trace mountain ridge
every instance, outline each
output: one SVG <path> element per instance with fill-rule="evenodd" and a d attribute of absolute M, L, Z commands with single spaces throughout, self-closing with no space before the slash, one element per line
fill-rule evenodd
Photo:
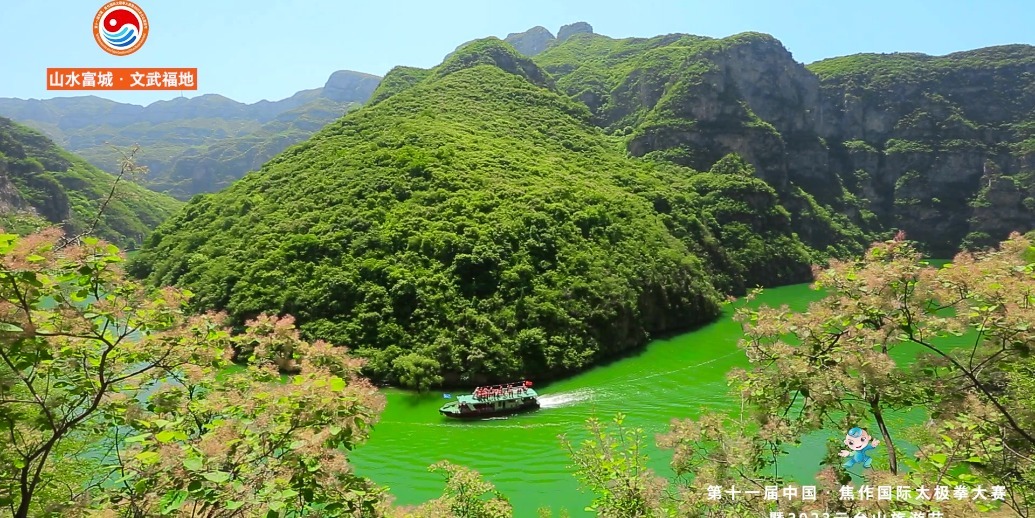
<path fill-rule="evenodd" d="M 752 32 L 717 38 L 681 34 L 615 39 L 593 33 L 591 25 L 581 22 L 561 27 L 556 37 L 541 25 L 503 39 L 521 54 L 546 72 L 537 82 L 554 85 L 590 109 L 596 124 L 610 134 L 624 138 L 626 150 L 632 155 L 706 170 L 730 152 L 746 157 L 758 176 L 775 186 L 795 217 L 795 229 L 814 246 L 838 248 L 842 241 L 858 242 L 866 234 L 897 227 L 916 237 L 937 255 L 950 254 L 960 246 L 992 244 L 1010 228 L 1035 224 L 1025 204 L 1035 206 L 1035 195 L 1025 174 L 1030 169 L 1032 138 L 1023 127 L 1001 127 L 1012 114 L 1028 114 L 1010 123 L 1022 126 L 1035 117 L 1035 111 L 1021 81 L 1013 80 L 1003 70 L 1030 75 L 1031 45 L 1006 45 L 933 56 L 919 53 L 861 54 L 824 59 L 804 65 L 772 35 Z M 197 192 L 220 189 L 289 145 L 304 139 L 316 128 L 357 105 L 332 106 L 325 103 L 312 106 L 314 115 L 298 114 L 299 128 L 283 120 L 240 128 L 232 119 L 212 121 L 221 140 L 209 146 L 176 151 L 164 160 L 174 176 L 154 178 L 152 184 L 185 199 Z M 366 76 L 372 104 L 427 79 L 430 70 L 396 66 L 375 89 L 372 76 Z M 1014 89 L 975 111 L 972 101 L 998 84 Z M 279 102 L 311 103 L 312 89 Z M 954 177 L 952 181 L 927 181 L 915 165 L 937 177 Z M 191 139 L 191 129 L 182 127 L 172 138 Z M 954 66 L 962 70 L 951 81 L 943 78 Z M 451 59 L 476 40 L 459 46 L 443 63 Z M 917 88 L 948 93 L 924 97 Z M 933 130 L 954 134 L 953 139 L 938 139 Z M 895 88 L 895 96 L 880 96 L 881 88 Z M 214 96 L 201 103 L 220 104 L 228 101 Z M 1004 213 L 987 195 L 1011 207 Z M 964 208 L 943 218 L 953 206 Z M 497 58 L 474 53 L 490 62 Z"/>
<path fill-rule="evenodd" d="M 41 131 L 101 169 L 114 170 L 117 166 L 109 150 L 108 143 L 120 146 L 141 145 L 139 160 L 151 173 L 140 181 L 144 185 L 186 199 L 206 189 L 218 188 L 237 178 L 285 148 L 309 136 L 315 130 L 278 123 L 287 138 L 270 133 L 270 128 L 277 126 L 278 117 L 289 112 L 300 112 L 300 118 L 318 119 L 321 125 L 330 122 L 352 107 L 365 102 L 380 80 L 379 76 L 341 69 L 331 74 L 322 87 L 300 91 L 283 99 L 245 104 L 217 94 L 157 101 L 144 106 L 113 101 L 94 96 L 62 97 L 45 100 L 27 100 L 0 98 L 0 115 L 8 116 Z M 204 165 L 192 169 L 200 156 Z"/>

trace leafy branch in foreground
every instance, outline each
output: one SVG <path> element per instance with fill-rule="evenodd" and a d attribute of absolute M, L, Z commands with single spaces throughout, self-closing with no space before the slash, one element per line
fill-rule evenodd
<path fill-rule="evenodd" d="M 562 435 L 562 440 L 575 464 L 576 476 L 584 486 L 592 490 L 597 496 L 588 510 L 597 512 L 599 516 L 614 518 L 668 516 L 672 501 L 665 496 L 667 481 L 655 475 L 646 465 L 644 430 L 624 426 L 624 415 L 618 414 L 613 421 L 613 427 L 609 427 L 595 418 L 589 420 L 586 426 L 591 436 L 576 447 Z"/>
<path fill-rule="evenodd" d="M 9 234 L 0 235 L 0 433 L 6 446 L 0 449 L 0 505 L 15 517 L 68 515 L 90 507 L 117 516 L 191 515 L 196 516 L 247 516 L 287 511 L 333 516 L 377 515 L 382 492 L 364 479 L 354 476 L 345 462 L 345 451 L 363 440 L 383 407 L 383 398 L 372 385 L 356 376 L 361 363 L 339 348 L 300 340 L 290 318 L 258 317 L 240 334 L 231 336 L 220 315 L 187 316 L 182 309 L 190 294 L 170 288 L 155 291 L 125 278 L 120 266 L 124 260 L 115 247 L 85 236 L 81 245 L 58 246 L 62 233 L 53 229 L 23 238 Z M 247 366 L 231 373 L 231 350 L 250 350 Z M 294 373 L 285 383 L 277 369 L 285 368 Z"/>
<path fill-rule="evenodd" d="M 910 475 L 898 478 L 921 484 L 954 482 L 1006 486 L 1010 494 L 1004 506 L 1025 517 L 1035 503 L 1031 483 L 1035 445 L 1035 404 L 1023 395 L 1033 365 L 1029 350 L 1035 343 L 1035 264 L 1035 250 L 1029 241 L 1015 234 L 998 249 L 980 253 L 961 253 L 942 269 L 930 267 L 901 233 L 893 240 L 874 245 L 860 261 L 835 263 L 817 276 L 816 285 L 827 293 L 802 313 L 783 308 L 740 309 L 738 317 L 745 325 L 746 336 L 742 343 L 755 368 L 733 373 L 732 380 L 757 412 L 760 425 L 776 416 L 790 424 L 793 438 L 821 430 L 842 430 L 875 422 L 888 452 L 886 467 L 892 476 L 901 473 L 900 464 L 908 464 Z M 909 433 L 929 440 L 921 445 L 918 460 L 903 458 L 886 418 L 890 412 L 919 407 L 930 410 L 929 424 Z M 987 510 L 996 506 L 990 502 L 971 502 L 972 509 Z M 928 509 L 939 504 L 910 502 L 915 508 Z M 839 465 L 833 468 L 839 479 L 848 480 Z M 869 479 L 882 477 L 882 472 L 864 474 Z"/>
<path fill-rule="evenodd" d="M 455 465 L 447 461 L 443 461 L 430 466 L 430 471 L 444 473 L 446 486 L 442 496 L 413 508 L 398 508 L 393 515 L 403 518 L 451 518 L 455 517 L 476 518 L 505 518 L 513 516 L 513 510 L 508 500 L 490 483 L 484 480 L 478 472 L 462 466 Z"/>
<path fill-rule="evenodd" d="M 745 306 L 736 313 L 746 332 L 741 344 L 753 366 L 731 372 L 730 381 L 743 405 L 739 417 L 708 413 L 694 419 L 673 420 L 668 432 L 657 437 L 659 446 L 673 450 L 674 485 L 648 471 L 639 433 L 624 428 L 620 416 L 612 430 L 591 419 L 590 436 L 578 449 L 568 445 L 580 482 L 597 495 L 592 509 L 605 516 L 755 516 L 773 511 L 837 513 L 941 512 L 944 517 L 993 512 L 1030 516 L 1035 502 L 1035 358 L 1031 353 L 1035 337 L 1035 245 L 1016 234 L 994 251 L 958 254 L 950 265 L 937 269 L 926 264 L 902 234 L 889 242 L 875 244 L 861 260 L 835 263 L 817 275 L 816 285 L 826 293 L 806 310 Z M 859 475 L 869 487 L 984 487 L 986 498 L 936 500 L 914 496 L 893 501 L 841 500 L 840 488 L 853 482 L 837 455 L 845 429 L 875 423 L 889 454 Z M 713 488 L 750 488 L 757 491 L 790 483 L 780 473 L 780 462 L 807 434 L 828 433 L 833 437 L 815 477 L 816 500 L 776 503 L 714 494 Z M 927 409 L 930 419 L 913 429 L 893 430 L 886 416 L 903 409 Z M 919 447 L 912 459 L 902 454 L 905 439 Z M 1000 498 L 986 497 L 991 487 L 1001 490 Z"/>

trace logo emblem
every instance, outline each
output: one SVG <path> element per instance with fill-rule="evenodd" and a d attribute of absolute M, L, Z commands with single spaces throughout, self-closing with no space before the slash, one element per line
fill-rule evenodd
<path fill-rule="evenodd" d="M 141 8 L 130 0 L 112 0 L 99 9 L 94 19 L 93 26 L 93 32 L 98 45 L 108 53 L 118 56 L 124 56 L 138 51 L 147 39 L 149 28 L 146 16 Z"/>

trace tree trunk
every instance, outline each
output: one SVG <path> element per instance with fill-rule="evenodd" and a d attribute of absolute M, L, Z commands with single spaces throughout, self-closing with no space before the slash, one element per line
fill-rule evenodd
<path fill-rule="evenodd" d="M 886 426 L 879 404 L 879 399 L 871 400 L 871 409 L 878 424 L 888 453 L 889 465 L 891 473 L 897 475 L 897 458 L 893 440 Z"/>

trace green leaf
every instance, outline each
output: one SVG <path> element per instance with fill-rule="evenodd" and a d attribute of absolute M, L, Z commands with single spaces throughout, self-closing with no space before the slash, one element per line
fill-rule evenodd
<path fill-rule="evenodd" d="M 162 514 L 169 514 L 179 509 L 186 500 L 188 496 L 188 492 L 183 490 L 177 490 L 166 494 L 161 500 L 160 504 L 162 508 Z"/>
<path fill-rule="evenodd" d="M 192 471 L 200 471 L 203 467 L 204 464 L 202 459 L 198 457 L 194 456 L 189 456 L 184 459 L 183 465 L 187 470 Z"/>
<path fill-rule="evenodd" d="M 205 479 L 215 483 L 223 483 L 230 479 L 231 475 L 229 473 L 221 471 L 211 471 L 202 475 Z"/>
<path fill-rule="evenodd" d="M 149 451 L 139 452 L 135 457 L 136 459 L 143 463 L 150 463 L 159 460 L 159 454 L 155 452 Z"/>
<path fill-rule="evenodd" d="M 234 510 L 238 509 L 244 505 L 244 502 L 231 500 L 227 502 L 225 508 L 228 510 Z"/>
<path fill-rule="evenodd" d="M 345 389 L 346 383 L 342 378 L 338 377 L 333 377 L 330 382 L 330 387 L 332 391 L 339 392 Z"/>
<path fill-rule="evenodd" d="M 176 434 L 173 430 L 164 430 L 155 435 L 156 440 L 161 443 L 167 443 L 171 441 L 175 438 Z"/>
<path fill-rule="evenodd" d="M 135 436 L 129 437 L 124 441 L 127 443 L 131 443 L 144 442 L 153 434 L 147 433 L 144 434 L 137 435 Z"/>
<path fill-rule="evenodd" d="M 24 332 L 23 328 L 14 324 L 6 322 L 2 322 L 0 325 L 0 331 L 5 332 Z"/>

